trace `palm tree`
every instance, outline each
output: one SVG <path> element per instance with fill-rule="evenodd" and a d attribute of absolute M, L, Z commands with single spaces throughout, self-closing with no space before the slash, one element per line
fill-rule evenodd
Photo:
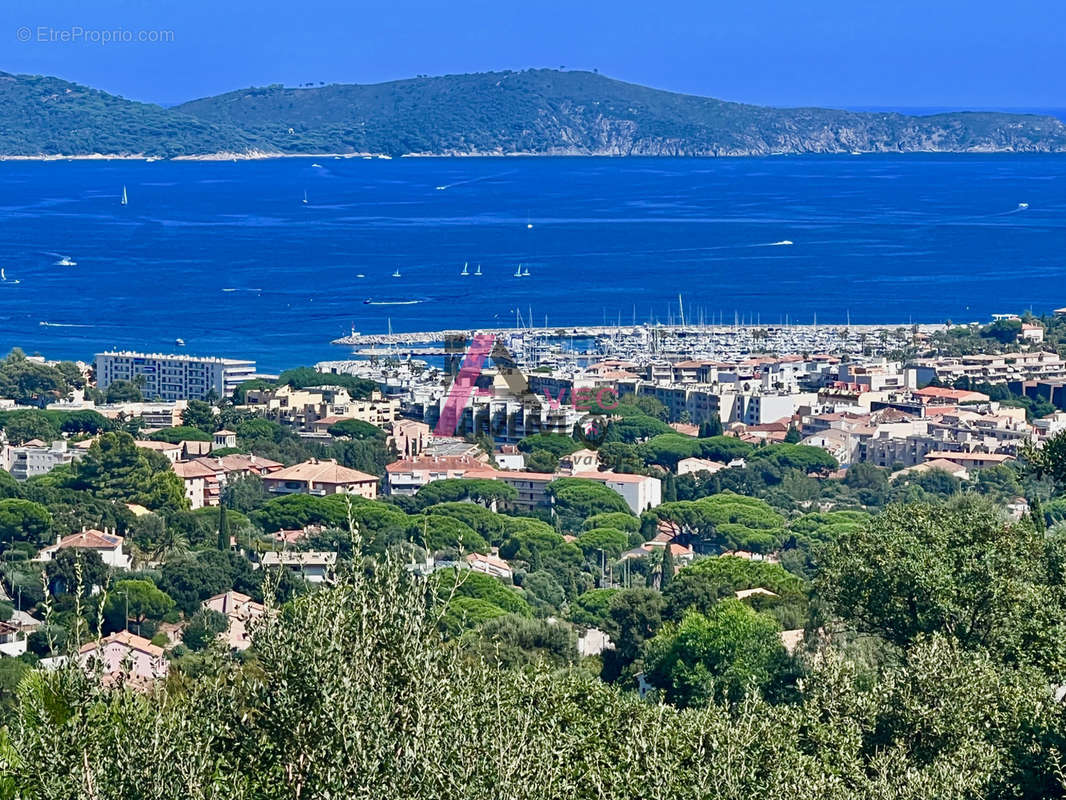
<path fill-rule="evenodd" d="M 166 526 L 151 551 L 152 559 L 157 562 L 165 562 L 185 555 L 189 550 L 189 544 L 185 535 L 170 526 Z"/>

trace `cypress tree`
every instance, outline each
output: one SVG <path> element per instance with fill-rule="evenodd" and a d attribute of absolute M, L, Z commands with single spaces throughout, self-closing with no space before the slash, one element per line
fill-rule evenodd
<path fill-rule="evenodd" d="M 667 542 L 663 549 L 660 573 L 660 591 L 664 590 L 671 580 L 674 574 L 674 564 L 671 549 L 671 543 Z"/>
<path fill-rule="evenodd" d="M 662 497 L 663 502 L 673 502 L 677 501 L 677 477 L 672 473 L 668 473 L 664 479 Z"/>
<path fill-rule="evenodd" d="M 1036 531 L 1040 533 L 1045 533 L 1047 528 L 1046 519 L 1039 498 L 1034 496 L 1029 502 L 1030 510 L 1030 516 Z"/>
<path fill-rule="evenodd" d="M 224 552 L 229 551 L 230 547 L 230 530 L 228 520 L 227 511 L 224 503 L 220 502 L 219 506 L 218 527 L 218 541 L 217 543 L 218 549 Z"/>
<path fill-rule="evenodd" d="M 707 434 L 705 438 L 722 435 L 724 431 L 719 415 L 717 413 L 713 415 L 708 423 Z"/>

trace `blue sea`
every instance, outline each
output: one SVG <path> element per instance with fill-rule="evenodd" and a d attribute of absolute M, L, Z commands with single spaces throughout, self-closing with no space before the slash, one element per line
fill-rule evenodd
<path fill-rule="evenodd" d="M 180 337 L 190 354 L 254 358 L 267 371 L 346 355 L 329 341 L 354 329 L 366 333 L 514 324 L 517 315 L 541 325 L 668 320 L 682 293 L 688 319 L 812 322 L 894 323 L 987 320 L 990 314 L 1066 306 L 1066 155 L 903 155 L 736 159 L 489 158 L 363 160 L 291 159 L 245 162 L 0 162 L 0 258 L 7 280 L 0 282 L 0 350 L 16 346 L 54 358 L 90 359 L 101 348 L 124 348 L 171 352 Z M 514 277 L 520 263 L 530 276 Z M 118 202 L 125 185 L 130 203 Z M 56 265 L 65 256 L 77 266 Z"/>

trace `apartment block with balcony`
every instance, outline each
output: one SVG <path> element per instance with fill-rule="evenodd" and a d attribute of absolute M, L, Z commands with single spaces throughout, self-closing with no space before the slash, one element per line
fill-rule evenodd
<path fill-rule="evenodd" d="M 111 351 L 95 354 L 97 386 L 104 392 L 115 381 L 126 381 L 140 384 L 142 393 L 147 399 L 170 401 L 230 396 L 241 383 L 256 377 L 256 365 L 254 361 L 212 357 L 202 357 L 167 354 L 150 354 L 127 351 Z"/>

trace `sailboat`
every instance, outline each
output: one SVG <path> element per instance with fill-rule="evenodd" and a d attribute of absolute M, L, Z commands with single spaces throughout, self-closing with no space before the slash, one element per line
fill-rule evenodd
<path fill-rule="evenodd" d="M 124 206 L 128 204 L 128 199 L 126 187 L 127 186 L 123 185 L 122 194 L 120 204 Z"/>
<path fill-rule="evenodd" d="M 521 263 L 519 264 L 514 275 L 514 277 L 521 277 L 523 276 Z"/>
<path fill-rule="evenodd" d="M 526 277 L 530 276 L 530 272 L 528 268 L 528 266 L 522 273 L 522 277 Z"/>
<path fill-rule="evenodd" d="M 481 266 L 479 263 L 474 274 L 476 276 L 480 276 L 482 275 Z"/>
<path fill-rule="evenodd" d="M 0 281 L 2 281 L 6 282 L 7 278 L 6 279 L 6 274 L 4 268 L 0 268 Z"/>
<path fill-rule="evenodd" d="M 397 267 L 392 276 L 392 277 L 396 278 L 400 278 L 401 274 L 399 268 Z"/>
<path fill-rule="evenodd" d="M 308 204 L 308 198 L 306 190 L 305 189 L 303 196 L 302 204 Z"/>
<path fill-rule="evenodd" d="M 468 262 L 466 262 L 465 261 L 463 270 L 461 273 L 462 276 L 467 276 L 470 274 L 468 268 Z"/>

